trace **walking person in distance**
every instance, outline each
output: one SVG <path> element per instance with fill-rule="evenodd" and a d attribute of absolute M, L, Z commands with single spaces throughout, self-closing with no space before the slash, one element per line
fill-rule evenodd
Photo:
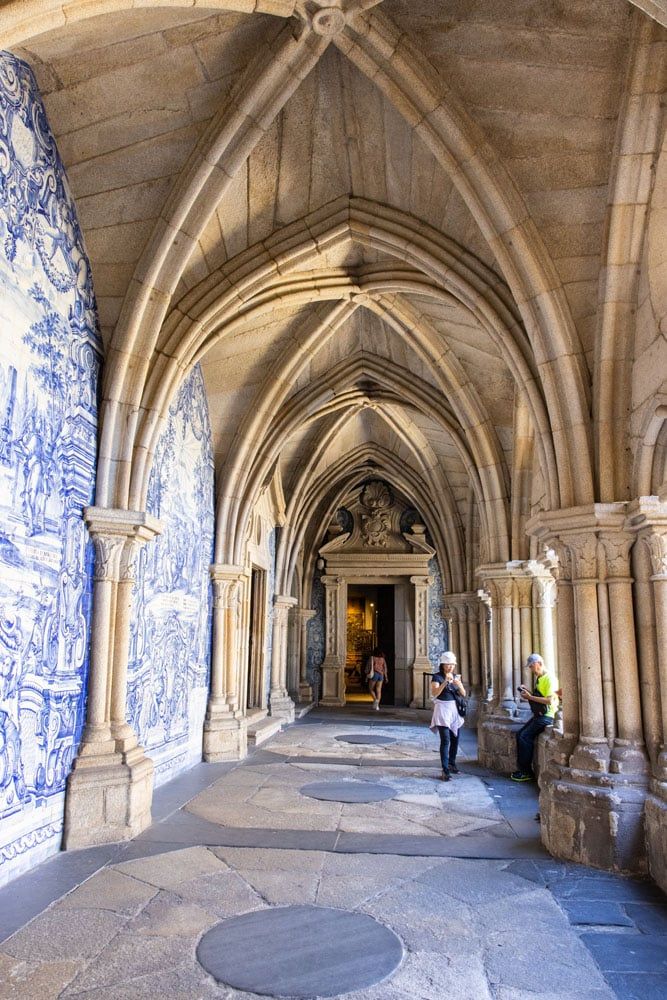
<path fill-rule="evenodd" d="M 442 769 L 442 780 L 449 781 L 451 773 L 459 774 L 456 761 L 459 739 L 458 733 L 464 721 L 459 712 L 456 700 L 457 696 L 465 697 L 466 693 L 459 674 L 455 674 L 456 666 L 456 656 L 452 651 L 441 653 L 438 672 L 432 676 L 431 687 L 431 695 L 433 702 L 433 712 L 430 727 L 433 732 L 438 732 L 440 739 L 440 754 Z"/>
<path fill-rule="evenodd" d="M 374 700 L 373 707 L 378 712 L 381 698 L 382 686 L 388 679 L 388 674 L 387 663 L 383 652 L 381 648 L 377 647 L 373 650 L 368 667 L 369 672 L 368 677 L 368 681 L 369 691 Z"/>

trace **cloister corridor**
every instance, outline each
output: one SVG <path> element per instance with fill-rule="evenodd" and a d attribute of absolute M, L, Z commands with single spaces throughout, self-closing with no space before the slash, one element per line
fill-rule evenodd
<path fill-rule="evenodd" d="M 0 992 L 12 997 L 360 996 L 389 1000 L 667 996 L 667 0 L 0 0 L 0 927 Z"/>
<path fill-rule="evenodd" d="M 380 718 L 363 706 L 344 709 L 316 709 L 253 752 L 243 763 L 202 764 L 161 788 L 155 798 L 153 824 L 129 844 L 87 849 L 61 855 L 0 891 L 0 936 L 26 925 L 0 944 L 1 997 L 77 997 L 104 1000 L 278 996 L 349 996 L 351 1000 L 401 1000 L 442 997 L 479 998 L 650 998 L 664 995 L 664 963 L 667 957 L 667 905 L 663 894 L 647 879 L 609 874 L 551 858 L 540 842 L 536 787 L 510 781 L 478 765 L 474 732 L 463 731 L 459 774 L 448 785 L 440 782 L 436 740 L 425 725 L 424 713 L 383 708 Z M 382 942 L 374 954 L 334 925 L 331 941 L 326 923 L 312 939 L 292 926 L 286 943 L 275 928 L 265 937 L 260 928 L 219 952 L 221 984 L 200 965 L 197 947 L 208 931 L 234 916 L 297 906 L 372 917 L 396 934 L 402 946 L 396 955 Z M 317 788 L 333 788 L 337 801 L 308 797 Z M 540 941 L 539 971 L 525 941 Z M 389 796 L 373 802 L 378 788 Z"/>

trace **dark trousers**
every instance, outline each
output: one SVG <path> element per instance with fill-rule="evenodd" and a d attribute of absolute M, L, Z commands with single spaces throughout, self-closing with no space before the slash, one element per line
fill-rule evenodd
<path fill-rule="evenodd" d="M 532 716 L 516 734 L 518 769 L 526 774 L 532 772 L 532 767 L 534 744 L 536 737 L 548 726 L 553 725 L 553 719 L 545 716 Z"/>
<path fill-rule="evenodd" d="M 440 756 L 443 771 L 448 771 L 450 767 L 455 765 L 458 748 L 459 738 L 458 733 L 455 733 L 447 727 L 443 726 L 438 726 L 438 730 L 440 735 Z"/>

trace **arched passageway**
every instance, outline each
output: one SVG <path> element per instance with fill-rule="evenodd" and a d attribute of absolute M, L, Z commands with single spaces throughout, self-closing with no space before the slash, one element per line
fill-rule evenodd
<path fill-rule="evenodd" d="M 8 879 L 56 849 L 129 839 L 149 824 L 154 789 L 198 760 L 234 761 L 317 702 L 333 707 L 346 701 L 348 591 L 393 586 L 393 700 L 398 708 L 424 710 L 424 681 L 445 645 L 456 651 L 470 695 L 481 764 L 506 773 L 514 768 L 514 731 L 524 715 L 517 693 L 529 652 L 539 650 L 562 687 L 562 719 L 545 741 L 540 780 L 543 841 L 554 855 L 603 868 L 646 871 L 667 886 L 667 563 L 664 99 L 667 49 L 662 4 L 603 0 L 600 15 L 575 3 L 426 4 L 349 2 L 78 3 L 5 3 L 0 11 L 0 193 L 2 317 L 9 334 L 1 347 L 0 556 L 2 563 L 3 862 Z M 360 631 L 378 636 L 364 604 Z"/>

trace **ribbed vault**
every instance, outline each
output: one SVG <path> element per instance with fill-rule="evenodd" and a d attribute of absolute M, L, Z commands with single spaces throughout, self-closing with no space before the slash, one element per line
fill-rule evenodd
<path fill-rule="evenodd" d="M 602 272 L 599 248 L 609 185 L 616 174 L 618 203 L 624 203 L 623 156 L 636 133 L 634 95 L 652 90 L 647 53 L 660 37 L 661 6 L 605 0 L 602 18 L 568 0 L 557 13 L 540 4 L 461 5 L 355 2 L 327 4 L 275 0 L 212 0 L 205 5 L 33 0 L 2 5 L 2 37 L 33 63 L 68 168 L 86 230 L 106 346 L 97 494 L 100 505 L 143 510 L 156 444 L 179 386 L 193 366 L 201 364 L 209 397 L 218 488 L 217 560 L 239 564 L 253 510 L 277 469 L 288 515 L 278 560 L 285 589 L 299 560 L 311 560 L 337 502 L 370 460 L 405 491 L 428 521 L 449 585 L 460 587 L 472 579 L 471 552 L 499 562 L 527 552 L 521 524 L 535 511 L 589 503 L 601 492 L 611 500 L 630 490 L 627 451 L 619 438 L 613 461 L 602 463 L 590 415 L 594 389 L 597 433 L 616 435 L 629 404 L 630 348 L 619 303 L 637 294 L 628 270 L 614 270 L 615 230 L 624 223 L 622 208 L 610 214 L 609 261 Z M 647 438 L 645 467 L 661 432 L 657 415 L 637 413 L 635 435 Z M 643 223 L 637 215 L 631 253 L 641 263 Z M 597 318 L 591 304 L 599 285 L 603 299 Z M 98 46 L 101 35 L 114 41 L 114 51 Z M 481 538 L 466 537 L 474 522 Z"/>

